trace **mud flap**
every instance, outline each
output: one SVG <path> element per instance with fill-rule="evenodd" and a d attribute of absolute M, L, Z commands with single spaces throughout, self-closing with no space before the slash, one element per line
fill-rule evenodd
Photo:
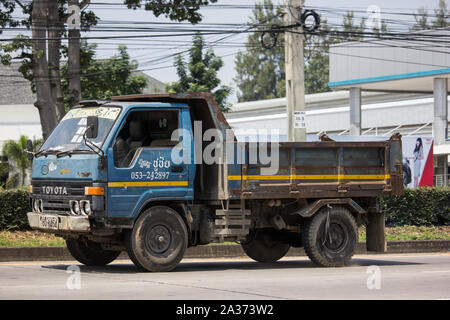
<path fill-rule="evenodd" d="M 367 214 L 368 221 L 366 229 L 366 247 L 367 251 L 382 252 L 387 252 L 387 246 L 385 234 L 385 217 L 384 212 L 374 211 L 370 210 Z"/>

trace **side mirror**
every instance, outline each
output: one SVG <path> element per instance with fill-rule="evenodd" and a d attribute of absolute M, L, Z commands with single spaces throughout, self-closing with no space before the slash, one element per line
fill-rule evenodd
<path fill-rule="evenodd" d="M 88 116 L 87 119 L 87 126 L 86 137 L 89 139 L 93 139 L 97 138 L 98 134 L 98 117 L 96 116 Z"/>
<path fill-rule="evenodd" d="M 32 140 L 27 140 L 26 143 L 26 150 L 28 151 L 27 156 L 30 161 L 33 160 L 34 157 L 33 152 L 33 145 Z"/>

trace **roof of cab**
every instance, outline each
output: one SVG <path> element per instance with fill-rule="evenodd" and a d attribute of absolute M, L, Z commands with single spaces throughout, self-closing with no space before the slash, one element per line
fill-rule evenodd
<path fill-rule="evenodd" d="M 184 103 L 179 103 L 157 102 L 144 102 L 122 101 L 118 102 L 114 101 L 94 100 L 87 100 L 79 102 L 79 107 L 91 107 L 107 105 L 112 106 L 117 106 L 119 105 L 125 108 L 132 107 L 140 107 L 138 106 L 147 107 L 183 107 L 187 108 L 189 106 Z"/>
<path fill-rule="evenodd" d="M 225 130 L 231 129 L 225 117 L 219 107 L 212 94 L 204 92 L 191 92 L 189 93 L 177 93 L 155 94 L 150 95 L 144 94 L 129 95 L 112 97 L 112 103 L 117 102 L 130 104 L 141 103 L 159 103 L 159 107 L 163 103 L 167 103 L 173 106 L 176 104 L 188 105 L 193 115 L 194 120 L 201 120 L 204 129 L 215 128 L 222 130 L 225 134 Z"/>
<path fill-rule="evenodd" d="M 184 103 L 177 103 L 157 102 L 132 102 L 122 101 L 118 102 L 114 101 L 109 101 L 103 105 L 108 105 L 115 106 L 119 105 L 125 108 L 138 107 L 171 107 L 184 108 L 188 108 L 188 105 Z"/>

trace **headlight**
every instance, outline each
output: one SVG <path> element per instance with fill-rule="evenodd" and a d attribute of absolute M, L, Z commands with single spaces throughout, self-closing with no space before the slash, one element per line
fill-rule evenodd
<path fill-rule="evenodd" d="M 73 208 L 73 210 L 76 214 L 80 214 L 81 210 L 80 212 L 80 206 L 78 201 L 74 201 Z"/>
<path fill-rule="evenodd" d="M 82 214 L 86 215 L 90 215 L 91 214 L 91 210 L 90 201 L 88 200 L 84 200 L 80 202 L 80 205 Z"/>
<path fill-rule="evenodd" d="M 36 212 L 40 212 L 39 199 L 33 199 L 33 211 Z"/>
<path fill-rule="evenodd" d="M 70 209 L 70 213 L 73 215 L 79 215 L 81 213 L 80 206 L 79 202 L 75 200 L 70 200 L 69 203 Z"/>

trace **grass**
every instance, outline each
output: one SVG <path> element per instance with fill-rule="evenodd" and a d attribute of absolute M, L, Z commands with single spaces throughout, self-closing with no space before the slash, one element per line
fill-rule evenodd
<path fill-rule="evenodd" d="M 62 238 L 54 236 L 53 234 L 44 233 L 37 231 L 0 231 L 0 247 L 34 247 L 41 246 L 48 247 L 65 246 L 65 242 Z M 423 240 L 450 240 L 450 226 L 406 226 L 402 227 L 394 227 L 386 228 L 386 235 L 387 241 Z M 366 239 L 366 231 L 364 226 L 359 229 L 359 241 L 364 242 Z"/>
<path fill-rule="evenodd" d="M 396 241 L 419 240 L 450 240 L 450 226 L 405 226 L 401 227 L 386 227 L 386 241 Z M 359 241 L 364 242 L 366 239 L 366 231 L 364 226 L 359 229 Z"/>
<path fill-rule="evenodd" d="M 48 247 L 65 246 L 65 242 L 62 238 L 54 236 L 53 234 L 44 233 L 37 231 L 0 231 L 0 247 Z"/>

